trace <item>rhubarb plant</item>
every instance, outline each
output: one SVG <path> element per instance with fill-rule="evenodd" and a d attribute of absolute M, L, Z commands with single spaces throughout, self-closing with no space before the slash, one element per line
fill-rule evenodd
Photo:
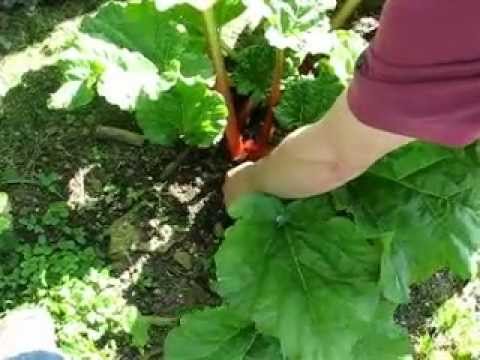
<path fill-rule="evenodd" d="M 182 1 L 166 0 L 143 0 L 126 2 L 111 2 L 101 7 L 97 13 L 84 19 L 78 39 L 60 57 L 60 64 L 64 74 L 64 84 L 52 96 L 49 104 L 51 108 L 73 110 L 89 104 L 97 94 L 105 98 L 108 102 L 134 114 L 137 123 L 151 142 L 166 146 L 173 145 L 179 140 L 193 146 L 207 147 L 219 142 L 224 134 L 232 159 L 257 158 L 267 152 L 276 119 L 280 125 L 290 128 L 320 119 L 344 85 L 345 69 L 350 69 L 351 59 L 344 56 L 346 43 L 338 41 L 338 33 L 331 30 L 328 13 L 336 6 L 335 0 L 277 0 L 271 1 L 229 0 Z M 252 26 L 241 25 L 244 30 L 237 44 L 226 45 L 225 36 L 226 25 L 241 18 L 254 12 L 259 20 Z M 309 114 L 292 123 L 285 114 L 293 98 L 307 94 L 311 97 L 303 101 Z M 301 72 L 301 67 L 306 58 L 316 59 L 309 70 Z M 313 90 L 320 87 L 331 88 L 332 77 L 338 82 L 333 89 L 314 94 Z M 318 68 L 326 69 L 327 77 Z"/>
<path fill-rule="evenodd" d="M 450 150 L 427 144 L 413 143 L 382 159 L 364 175 L 347 186 L 328 195 L 290 202 L 259 194 L 242 199 L 228 211 L 234 220 L 215 258 L 217 281 L 215 289 L 223 300 L 222 307 L 201 310 L 185 315 L 165 341 L 165 360 L 274 359 L 305 360 L 336 360 L 411 359 L 411 348 L 405 331 L 395 324 L 393 315 L 398 304 L 409 302 L 409 287 L 426 279 L 439 269 L 448 268 L 466 279 L 477 273 L 476 253 L 480 247 L 480 189 L 476 180 L 480 174 L 479 154 L 475 146 L 460 150 Z M 83 21 L 79 38 L 61 57 L 66 82 L 51 98 L 50 107 L 72 109 L 87 105 L 98 94 L 111 103 L 133 113 L 139 126 L 151 142 L 168 146 L 180 140 L 192 146 L 207 147 L 218 142 L 223 136 L 233 159 L 258 158 L 268 151 L 270 138 L 276 124 L 288 130 L 320 120 L 352 78 L 356 60 L 366 46 L 365 41 L 352 31 L 330 29 L 329 14 L 336 4 L 330 0 L 184 0 L 139 0 L 127 2 L 111 2 Z M 227 44 L 223 37 L 229 23 L 241 20 L 250 11 L 260 19 L 255 25 L 245 24 L 236 42 Z"/>
<path fill-rule="evenodd" d="M 459 151 L 421 143 L 413 143 L 381 160 L 364 175 L 347 186 L 327 195 L 290 202 L 259 194 L 241 199 L 230 208 L 229 213 L 236 223 L 225 233 L 225 239 L 215 257 L 217 273 L 216 289 L 225 303 L 221 309 L 209 309 L 186 316 L 178 328 L 171 332 L 166 341 L 166 359 L 222 359 L 209 349 L 237 349 L 229 358 L 250 359 L 250 351 L 263 345 L 266 355 L 262 359 L 339 360 L 413 359 L 407 333 L 394 322 L 394 313 L 398 304 L 409 302 L 409 287 L 426 279 L 445 267 L 464 278 L 476 276 L 480 243 L 480 188 L 476 180 L 480 174 L 480 159 L 475 145 Z M 276 351 L 272 351 L 272 343 L 256 343 L 258 337 L 276 340 Z M 188 346 L 189 353 L 178 353 Z"/>

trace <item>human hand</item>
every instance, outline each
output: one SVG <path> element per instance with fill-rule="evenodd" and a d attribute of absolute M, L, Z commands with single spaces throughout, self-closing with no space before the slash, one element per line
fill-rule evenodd
<path fill-rule="evenodd" d="M 246 162 L 228 171 L 226 176 L 225 181 L 223 188 L 224 196 L 224 200 L 227 208 L 236 200 L 242 196 L 253 192 L 257 191 L 255 184 L 254 174 L 255 168 L 255 163 L 251 162 Z"/>

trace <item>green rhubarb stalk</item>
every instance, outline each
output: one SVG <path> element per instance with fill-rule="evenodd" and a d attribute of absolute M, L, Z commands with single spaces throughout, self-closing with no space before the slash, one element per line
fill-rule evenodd
<path fill-rule="evenodd" d="M 265 144 L 268 140 L 270 136 L 271 130 L 273 125 L 274 111 L 275 106 L 279 103 L 281 95 L 281 84 L 284 72 L 285 55 L 285 51 L 282 49 L 276 49 L 276 57 L 275 66 L 269 100 L 268 103 L 268 108 L 262 131 L 261 138 L 260 142 Z"/>
<path fill-rule="evenodd" d="M 207 38 L 208 43 L 217 78 L 217 89 L 224 97 L 228 108 L 229 114 L 226 132 L 226 137 L 229 150 L 233 158 L 236 158 L 241 150 L 241 143 L 240 130 L 238 126 L 233 98 L 230 88 L 230 79 L 225 67 L 224 59 L 222 53 L 222 46 L 215 18 L 213 7 L 203 12 Z"/>
<path fill-rule="evenodd" d="M 340 9 L 335 15 L 332 20 L 332 27 L 335 29 L 342 28 L 345 23 L 352 15 L 359 5 L 361 4 L 362 0 L 346 0 L 346 1 Z"/>

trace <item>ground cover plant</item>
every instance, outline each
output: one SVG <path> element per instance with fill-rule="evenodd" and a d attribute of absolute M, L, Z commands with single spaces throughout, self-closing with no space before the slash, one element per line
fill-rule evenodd
<path fill-rule="evenodd" d="M 54 317 L 56 321 L 59 344 L 65 354 L 74 358 L 105 359 L 114 357 L 119 338 L 126 337 L 126 342 L 142 350 L 148 340 L 149 321 L 141 315 L 135 306 L 127 306 L 120 281 L 111 276 L 109 269 L 94 247 L 86 246 L 80 230 L 68 226 L 69 211 L 65 203 L 54 203 L 42 217 L 29 216 L 22 221 L 27 230 L 36 238 L 35 242 L 22 239 L 14 232 L 13 225 L 14 220 L 10 213 L 8 197 L 5 193 L 0 193 L 0 257 L 2 264 L 0 271 L 0 313 L 4 313 L 19 306 L 27 307 L 37 305 L 45 307 Z M 56 227 L 63 236 L 59 239 L 51 239 L 47 234 L 47 227 Z"/>
<path fill-rule="evenodd" d="M 428 329 L 419 339 L 417 344 L 419 357 L 421 359 L 477 359 L 480 355 L 480 342 L 479 338 L 480 326 L 478 319 L 479 310 L 474 301 L 470 300 L 478 297 L 479 290 L 479 281 L 476 280 L 467 285 L 463 290 L 461 294 L 456 295 L 444 303 L 437 312 L 429 324 Z"/>
<path fill-rule="evenodd" d="M 456 151 L 417 142 L 388 156 L 351 184 L 330 194 L 290 203 L 260 193 L 241 200 L 228 210 L 234 222 L 226 232 L 215 258 L 216 281 L 211 288 L 222 298 L 222 305 L 186 313 L 167 337 L 163 357 L 169 359 L 407 359 L 413 350 L 405 330 L 394 323 L 394 309 L 410 300 L 410 285 L 421 283 L 440 269 L 448 268 L 463 279 L 477 274 L 475 255 L 479 245 L 479 189 L 476 181 L 480 159 L 476 145 Z M 83 21 L 80 35 L 60 57 L 65 81 L 49 100 L 50 108 L 81 111 L 99 95 L 109 103 L 131 114 L 148 141 L 165 146 L 186 145 L 203 148 L 214 146 L 224 137 L 231 159 L 256 159 L 270 150 L 274 128 L 288 131 L 321 118 L 351 79 L 356 59 L 367 43 L 353 31 L 331 29 L 330 20 L 336 5 L 334 1 L 232 1 L 147 1 L 109 2 Z M 17 246 L 19 255 L 61 251 L 44 240 L 43 228 L 63 229 L 67 213 L 63 204 L 54 202 L 42 216 L 24 217 L 20 225 L 43 240 L 37 245 Z M 101 270 L 92 274 L 73 269 L 78 279 L 68 280 L 47 291 L 54 304 L 68 302 L 75 289 L 91 292 L 88 288 L 111 277 Z M 133 314 L 139 314 L 116 296 L 106 308 L 114 313 L 97 323 L 130 336 L 128 341 L 139 348 L 145 341 L 145 328 L 132 337 L 122 318 L 126 308 Z M 90 264 L 90 242 L 76 229 L 68 229 L 59 243 L 68 248 L 73 240 L 79 258 Z M 55 181 L 44 175 L 41 182 L 44 189 L 56 197 Z M 93 305 L 89 304 L 77 316 L 82 327 Z M 88 346 L 98 346 L 98 334 L 93 334 Z M 34 258 L 34 269 L 45 261 Z"/>

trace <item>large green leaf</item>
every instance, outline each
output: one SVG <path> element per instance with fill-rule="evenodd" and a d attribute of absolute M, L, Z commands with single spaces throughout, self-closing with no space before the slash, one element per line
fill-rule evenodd
<path fill-rule="evenodd" d="M 311 360 L 327 359 L 331 360 L 350 359 L 352 348 L 361 338 L 365 328 L 374 318 L 380 299 L 380 293 L 378 285 L 380 256 L 380 248 L 366 240 L 350 220 L 334 217 L 334 210 L 324 197 L 296 202 L 286 206 L 276 199 L 258 195 L 240 200 L 229 212 L 237 220 L 235 225 L 227 231 L 225 241 L 216 256 L 218 284 L 219 291 L 229 304 L 240 313 L 253 319 L 260 331 L 279 338 L 285 355 L 294 359 Z"/>
<path fill-rule="evenodd" d="M 273 69 L 275 65 L 275 50 L 265 42 L 247 47 L 239 50 L 236 59 L 236 65 L 232 74 L 232 78 L 236 86 L 236 90 L 243 95 L 251 95 L 254 100 L 258 101 L 264 99 L 268 92 L 272 84 L 273 74 Z"/>
<path fill-rule="evenodd" d="M 73 110 L 89 104 L 95 96 L 95 91 L 94 86 L 100 74 L 100 69 L 95 69 L 95 63 L 87 60 L 82 60 L 79 56 L 77 61 L 69 61 L 65 59 L 63 63 L 64 71 L 64 78 L 65 82 L 57 92 L 50 97 L 48 107 L 55 109 L 62 109 Z"/>
<path fill-rule="evenodd" d="M 272 339 L 263 337 L 257 333 L 251 321 L 240 316 L 226 307 L 208 309 L 183 316 L 179 327 L 170 332 L 165 343 L 165 360 L 172 360 L 266 360 L 280 360 L 278 343 Z"/>
<path fill-rule="evenodd" d="M 151 97 L 157 97 L 159 92 L 167 90 L 173 85 L 174 80 L 159 75 L 157 68 L 152 62 L 139 53 L 120 48 L 106 41 L 86 36 L 80 36 L 74 46 L 61 55 L 60 64 L 64 71 L 66 82 L 57 92 L 53 94 L 48 105 L 53 108 L 61 108 L 74 109 L 86 105 L 93 99 L 95 85 L 98 94 L 105 97 L 107 101 L 125 110 L 133 110 L 141 94 Z"/>
<path fill-rule="evenodd" d="M 267 337 L 262 335 L 258 335 L 255 340 L 245 358 L 245 360 L 285 360 L 281 350 L 280 345 L 277 339 L 271 337 Z"/>
<path fill-rule="evenodd" d="M 338 78 L 345 84 L 348 84 L 353 77 L 355 71 L 356 63 L 358 58 L 366 48 L 368 44 L 359 34 L 351 30 L 337 30 L 335 33 L 335 38 L 333 47 L 329 54 L 328 62 L 333 69 Z"/>
<path fill-rule="evenodd" d="M 194 26 L 201 31 L 204 25 L 201 13 L 214 6 L 214 12 L 217 25 L 221 27 L 236 18 L 245 10 L 245 6 L 242 0 L 155 0 L 155 5 L 159 11 L 166 11 L 173 8 L 178 10 L 177 14 L 183 17 L 189 24 Z M 194 8 L 197 11 L 193 12 L 188 7 Z"/>
<path fill-rule="evenodd" d="M 197 76 L 207 79 L 213 76 L 212 66 L 206 53 L 206 40 L 198 34 L 189 33 L 189 29 L 182 25 L 183 18 L 176 12 L 158 12 L 151 1 L 126 3 L 112 2 L 102 7 L 95 16 L 86 18 L 83 22 L 81 30 L 93 36 L 99 37 L 119 46 L 124 47 L 132 51 L 138 51 L 155 64 L 161 74 L 165 72 L 175 72 L 179 66 L 182 75 L 190 77 Z"/>
<path fill-rule="evenodd" d="M 164 11 L 176 6 L 179 5 L 187 4 L 195 8 L 200 11 L 205 11 L 212 7 L 216 2 L 216 0 L 155 0 L 156 7 L 160 11 Z"/>
<path fill-rule="evenodd" d="M 477 273 L 475 254 L 480 248 L 480 188 L 477 184 L 480 173 L 480 166 L 473 149 L 459 150 L 447 150 L 431 145 L 414 143 L 383 160 L 370 170 L 369 174 L 362 177 L 349 186 L 351 209 L 359 226 L 368 232 L 388 234 L 382 264 L 382 280 L 386 297 L 396 302 L 405 302 L 408 298 L 408 285 L 425 280 L 438 270 L 447 267 L 465 279 Z"/>
<path fill-rule="evenodd" d="M 165 145 L 172 145 L 180 138 L 187 144 L 205 147 L 212 145 L 220 139 L 226 124 L 226 119 L 228 112 L 223 97 L 215 91 L 209 90 L 203 83 L 187 83 L 180 80 L 174 88 L 163 94 L 156 100 L 145 98 L 140 101 L 137 108 L 136 117 L 147 138 L 154 143 Z"/>
<path fill-rule="evenodd" d="M 392 304 L 387 302 L 382 302 L 378 309 L 373 322 L 369 326 L 365 328 L 363 337 L 355 346 L 353 350 L 353 360 L 411 360 L 414 358 L 410 355 L 412 350 L 406 330 L 399 327 L 393 320 L 396 304 Z"/>
<path fill-rule="evenodd" d="M 343 84 L 339 80 L 336 76 L 331 73 L 326 67 L 323 66 L 319 74 L 316 78 L 305 77 L 290 81 L 287 85 L 280 102 L 275 111 L 277 121 L 284 129 L 291 129 L 320 120 L 323 116 L 331 107 L 344 88 Z"/>
<path fill-rule="evenodd" d="M 265 33 L 266 37 L 272 46 L 281 49 L 291 49 L 297 52 L 300 56 L 310 53 L 314 54 L 327 53 L 332 47 L 334 38 L 330 32 L 330 23 L 326 12 L 335 8 L 336 0 L 305 0 L 301 1 L 293 0 L 244 0 L 247 6 L 254 9 L 255 13 L 260 14 L 267 20 L 267 28 Z"/>

